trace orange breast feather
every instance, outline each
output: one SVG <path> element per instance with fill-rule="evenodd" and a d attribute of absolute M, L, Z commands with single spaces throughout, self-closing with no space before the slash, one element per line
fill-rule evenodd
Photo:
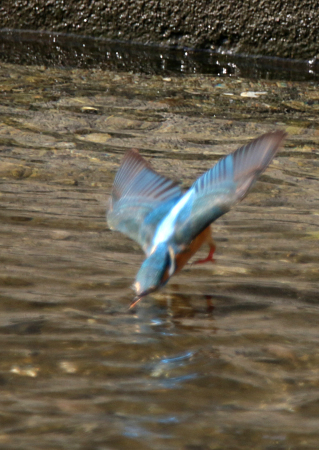
<path fill-rule="evenodd" d="M 187 249 L 176 256 L 176 269 L 175 273 L 181 270 L 184 266 L 189 260 L 200 248 L 204 243 L 208 242 L 208 243 L 212 241 L 211 231 L 211 227 L 209 226 L 201 232 L 191 243 Z"/>
<path fill-rule="evenodd" d="M 201 232 L 191 243 L 185 250 L 175 256 L 175 260 L 176 268 L 175 273 L 181 270 L 184 266 L 189 260 L 200 248 L 206 242 L 212 245 L 213 242 L 212 237 L 212 233 L 211 226 L 209 226 Z M 169 277 L 169 269 L 167 269 L 164 274 L 162 282 L 165 282 Z"/>

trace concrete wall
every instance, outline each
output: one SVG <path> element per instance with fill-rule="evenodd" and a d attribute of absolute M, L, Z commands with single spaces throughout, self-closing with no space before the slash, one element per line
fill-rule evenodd
<path fill-rule="evenodd" d="M 2 0 L 0 6 L 0 28 L 39 30 L 49 30 L 58 32 L 73 33 L 144 43 L 151 43 L 199 48 L 222 48 L 240 53 L 259 54 L 291 58 L 312 59 L 319 55 L 319 11 L 318 0 L 170 0 L 13 0 Z"/>

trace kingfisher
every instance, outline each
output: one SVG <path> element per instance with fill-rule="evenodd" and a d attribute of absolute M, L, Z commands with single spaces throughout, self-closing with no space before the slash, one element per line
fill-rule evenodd
<path fill-rule="evenodd" d="M 212 237 L 211 224 L 230 209 L 234 204 L 245 197 L 259 176 L 268 166 L 278 151 L 286 135 L 285 131 L 277 130 L 262 135 L 218 161 L 216 165 L 199 177 L 189 189 L 185 192 L 172 180 L 156 172 L 146 160 L 134 149 L 127 152 L 115 177 L 107 217 L 108 226 L 113 230 L 118 230 L 137 242 L 147 255 L 138 272 L 133 286 L 136 295 L 131 304 L 131 308 L 145 296 L 163 287 L 174 274 L 181 270 L 205 242 L 209 245 L 209 253 L 206 259 L 197 262 L 214 261 L 215 244 Z"/>

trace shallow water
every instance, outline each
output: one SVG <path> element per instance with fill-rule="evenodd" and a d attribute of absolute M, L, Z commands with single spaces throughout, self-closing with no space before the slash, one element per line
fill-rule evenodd
<path fill-rule="evenodd" d="M 0 276 L 1 396 L 1 423 L 0 446 L 6 449 L 197 449 L 317 449 L 319 437 L 319 282 L 319 176 L 318 91 L 314 83 L 264 81 L 196 75 L 168 77 L 94 70 L 19 66 L 4 63 L 0 69 L 1 106 L 0 141 L 1 207 L 0 218 L 1 272 Z M 216 222 L 214 232 L 217 247 L 215 264 L 196 266 L 190 264 L 160 292 L 143 300 L 134 312 L 127 310 L 133 294 L 130 288 L 143 257 L 138 245 L 120 234 L 108 230 L 104 216 L 113 179 L 125 150 L 135 147 L 162 173 L 181 181 L 187 188 L 200 173 L 212 166 L 218 158 L 260 134 L 281 127 L 290 133 L 283 149 L 250 194 L 239 206 Z M 213 311 L 207 311 L 207 299 L 213 304 Z"/>

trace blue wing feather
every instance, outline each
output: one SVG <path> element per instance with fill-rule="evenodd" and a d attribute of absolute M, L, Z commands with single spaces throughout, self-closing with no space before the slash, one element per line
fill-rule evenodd
<path fill-rule="evenodd" d="M 145 252 L 147 248 L 158 224 L 182 195 L 180 187 L 173 181 L 165 177 L 160 175 L 152 169 L 148 162 L 135 150 L 130 150 L 125 156 L 118 172 L 115 178 L 111 195 L 110 207 L 107 216 L 107 221 L 111 229 L 115 229 L 122 232 L 140 244 Z"/>
<path fill-rule="evenodd" d="M 286 134 L 282 131 L 276 131 L 276 132 L 264 134 L 247 145 L 240 148 L 233 153 L 220 160 L 214 167 L 202 175 L 193 185 L 190 189 L 192 192 L 188 204 L 180 210 L 175 222 L 175 238 L 177 243 L 189 243 L 202 231 L 210 224 L 226 212 L 238 201 L 244 198 L 258 177 L 268 166 L 276 154 Z"/>

